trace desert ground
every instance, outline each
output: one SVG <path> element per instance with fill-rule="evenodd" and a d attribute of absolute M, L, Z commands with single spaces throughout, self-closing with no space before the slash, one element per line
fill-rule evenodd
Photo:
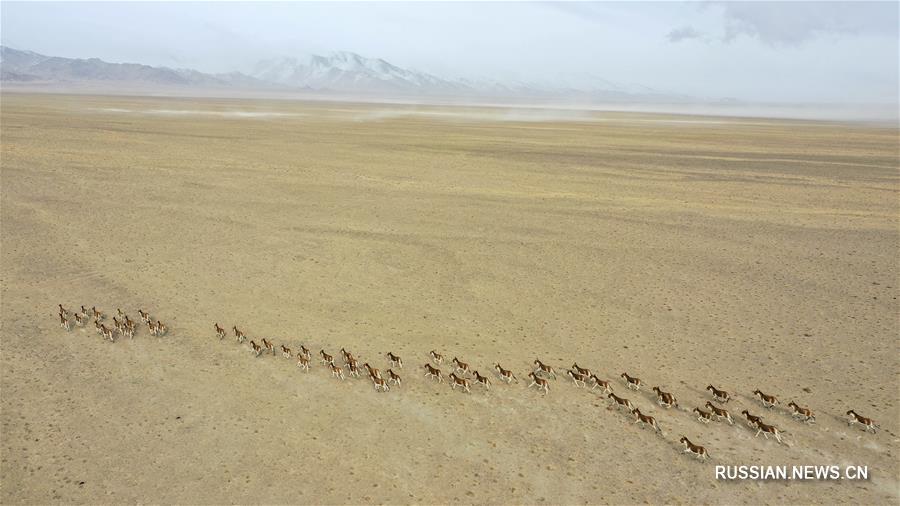
<path fill-rule="evenodd" d="M 296 101 L 118 97 L 3 93 L 0 105 L 0 249 L 2 273 L 0 503 L 93 503 L 540 504 L 623 503 L 825 503 L 896 504 L 900 496 L 899 231 L 898 129 L 892 126 L 752 119 Z M 59 302 L 69 309 L 96 306 L 111 319 L 120 307 L 134 319 L 140 307 L 168 325 L 168 335 L 153 338 L 142 325 L 135 338 L 106 342 L 89 327 L 63 330 L 56 315 Z M 718 481 L 714 465 L 868 465 L 868 481 Z M 378 394 L 365 378 L 339 381 L 315 357 L 321 348 L 338 357 L 342 346 L 384 372 L 389 350 L 404 358 L 402 387 Z M 475 385 L 469 395 L 422 377 L 429 350 L 460 359 L 492 379 L 490 391 Z M 664 433 L 640 426 L 598 392 L 578 387 L 562 373 L 575 362 L 592 370 L 659 423 Z M 314 351 L 308 374 L 279 353 L 256 357 L 230 334 L 234 324 L 251 338 Z M 709 401 L 708 383 L 729 391 L 736 424 L 699 422 L 689 411 Z M 746 409 L 785 431 L 785 444 L 755 436 L 738 413 Z M 546 396 L 524 381 L 537 357 L 560 372 Z M 847 425 L 844 414 L 850 408 L 880 423 L 876 434 Z M 712 458 L 704 463 L 681 451 L 680 436 L 706 447 Z M 793 400 L 817 413 L 814 425 L 792 419 L 786 405 Z M 675 393 L 680 408 L 657 406 L 651 386 Z M 515 372 L 521 382 L 504 385 L 491 368 L 495 361 Z M 751 394 L 756 389 L 778 396 L 781 405 L 767 410 Z M 623 372 L 642 378 L 645 388 L 630 392 L 618 376 Z M 230 330 L 226 340 L 215 338 L 214 322 Z"/>

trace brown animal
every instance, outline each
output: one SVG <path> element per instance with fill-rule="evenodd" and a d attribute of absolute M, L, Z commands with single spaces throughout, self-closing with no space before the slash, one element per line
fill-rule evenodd
<path fill-rule="evenodd" d="M 775 396 L 765 394 L 758 389 L 753 392 L 760 400 L 765 407 L 770 409 L 775 406 L 779 402 Z"/>
<path fill-rule="evenodd" d="M 653 387 L 653 391 L 657 394 L 657 403 L 666 408 L 678 407 L 677 400 L 672 393 L 662 391 L 659 387 Z"/>
<path fill-rule="evenodd" d="M 342 382 L 345 378 L 343 372 L 343 368 L 335 365 L 331 362 L 330 367 L 332 371 L 332 375 L 342 380 Z"/>
<path fill-rule="evenodd" d="M 104 317 L 104 316 L 95 306 L 91 309 L 92 313 L 92 317 L 96 320 L 101 321 Z"/>
<path fill-rule="evenodd" d="M 304 369 L 308 372 L 310 367 L 310 361 L 308 357 L 298 352 L 297 357 L 298 361 L 297 366 Z"/>
<path fill-rule="evenodd" d="M 355 359 L 346 364 L 348 368 L 348 372 L 349 376 L 354 377 L 359 377 L 360 373 L 358 363 Z"/>
<path fill-rule="evenodd" d="M 555 380 L 557 377 L 555 371 L 552 367 L 542 363 L 539 359 L 535 359 L 533 364 L 537 368 L 535 372 L 539 371 L 551 375 Z"/>
<path fill-rule="evenodd" d="M 532 382 L 528 385 L 529 389 L 532 386 L 537 386 L 539 390 L 542 390 L 545 394 L 549 393 L 549 381 L 543 378 L 537 376 L 535 372 L 531 372 L 528 376 L 532 378 Z"/>
<path fill-rule="evenodd" d="M 392 366 L 396 366 L 402 369 L 402 367 L 403 367 L 401 358 L 399 356 L 395 355 L 391 352 L 388 352 L 386 355 L 391 365 Z"/>
<path fill-rule="evenodd" d="M 656 421 L 654 417 L 647 415 L 642 414 L 638 408 L 633 408 L 632 412 L 636 417 L 636 423 L 645 424 L 649 425 L 654 428 L 657 432 L 662 433 L 661 429 Z"/>
<path fill-rule="evenodd" d="M 320 349 L 320 355 L 324 366 L 325 365 L 334 365 L 334 357 L 328 354 L 322 349 L 321 351 Z"/>
<path fill-rule="evenodd" d="M 502 368 L 499 364 L 495 363 L 494 367 L 497 371 L 501 378 L 509 384 L 514 380 L 518 383 L 518 380 L 512 372 L 513 371 Z"/>
<path fill-rule="evenodd" d="M 64 317 L 67 317 L 68 315 L 68 310 L 65 309 L 62 305 L 63 304 L 58 304 L 59 310 L 59 314 Z"/>
<path fill-rule="evenodd" d="M 635 408 L 632 404 L 628 399 L 619 397 L 612 393 L 610 393 L 606 396 L 611 399 L 615 402 L 617 408 L 620 407 L 625 407 L 629 412 Z"/>
<path fill-rule="evenodd" d="M 698 421 L 708 424 L 712 419 L 712 414 L 699 408 L 695 407 L 692 412 L 698 414 Z"/>
<path fill-rule="evenodd" d="M 876 429 L 881 427 L 877 425 L 873 419 L 861 416 L 852 409 L 846 412 L 846 414 L 851 417 L 848 421 L 848 426 L 858 423 L 864 427 L 866 431 L 870 430 L 874 433 L 876 433 Z"/>
<path fill-rule="evenodd" d="M 643 384 L 639 378 L 630 376 L 626 373 L 622 373 L 621 376 L 626 382 L 627 388 L 632 388 L 638 391 Z"/>
<path fill-rule="evenodd" d="M 592 374 L 589 368 L 583 368 L 578 366 L 577 363 L 573 363 L 572 370 L 586 377 L 590 377 Z"/>
<path fill-rule="evenodd" d="M 693 454 L 698 458 L 702 460 L 709 458 L 709 455 L 706 449 L 702 446 L 696 445 L 691 442 L 686 437 L 682 436 L 680 441 L 685 447 L 685 453 L 689 453 Z"/>
<path fill-rule="evenodd" d="M 273 343 L 265 338 L 262 338 L 262 344 L 266 351 L 270 351 L 274 356 L 275 354 L 275 348 Z"/>
<path fill-rule="evenodd" d="M 389 369 L 386 371 L 388 375 L 388 383 L 392 382 L 395 383 L 399 388 L 401 385 L 401 377 L 393 371 L 391 370 L 393 369 Z"/>
<path fill-rule="evenodd" d="M 243 343 L 245 339 L 245 334 L 241 331 L 235 326 L 233 326 L 233 331 L 237 340 L 241 343 Z"/>
<path fill-rule="evenodd" d="M 371 366 L 367 363 L 364 363 L 364 367 L 367 369 L 369 376 L 375 378 L 375 377 L 380 378 L 382 378 L 378 369 Z"/>
<path fill-rule="evenodd" d="M 292 356 L 292 350 L 284 345 L 281 345 L 281 349 L 282 351 L 283 357 L 290 359 Z"/>
<path fill-rule="evenodd" d="M 470 391 L 469 380 L 464 378 L 459 377 L 453 372 L 449 374 L 449 377 L 451 389 L 454 389 L 458 386 L 462 388 L 466 393 L 471 393 Z"/>
<path fill-rule="evenodd" d="M 79 313 L 75 313 L 74 317 L 76 325 L 80 326 L 84 326 L 85 322 L 85 320 L 83 316 Z"/>
<path fill-rule="evenodd" d="M 60 326 L 66 330 L 68 332 L 71 328 L 69 320 L 62 314 L 64 313 L 60 313 L 59 316 L 60 322 Z"/>
<path fill-rule="evenodd" d="M 578 372 L 572 370 L 568 370 L 566 374 L 573 378 L 574 385 L 584 387 L 586 384 L 586 376 Z"/>
<path fill-rule="evenodd" d="M 452 361 L 456 366 L 456 370 L 465 374 L 466 373 L 470 373 L 470 369 L 468 364 L 466 363 L 461 362 L 458 358 L 454 357 Z"/>
<path fill-rule="evenodd" d="M 142 322 L 147 323 L 152 320 L 149 314 L 149 313 L 142 311 L 144 310 L 138 309 L 138 312 L 142 320 Z"/>
<path fill-rule="evenodd" d="M 250 343 L 252 351 L 255 352 L 256 356 L 259 357 L 262 352 L 262 347 L 254 342 L 255 341 L 251 340 Z"/>
<path fill-rule="evenodd" d="M 444 381 L 443 380 L 442 373 L 440 369 L 434 367 L 427 363 L 423 365 L 426 371 L 425 377 L 432 377 L 436 379 L 440 382 Z"/>
<path fill-rule="evenodd" d="M 709 384 L 706 389 L 711 392 L 715 400 L 719 402 L 724 403 L 729 402 L 730 398 L 729 394 L 724 390 L 720 390 Z"/>
<path fill-rule="evenodd" d="M 310 352 L 305 346 L 301 345 L 300 348 L 300 353 L 301 353 L 308 359 L 310 359 Z"/>
<path fill-rule="evenodd" d="M 473 371 L 472 373 L 474 377 L 475 383 L 483 385 L 486 389 L 490 390 L 490 382 L 487 376 L 483 376 L 478 373 L 478 371 Z"/>
<path fill-rule="evenodd" d="M 384 392 L 389 391 L 389 386 L 387 382 L 383 379 L 379 377 L 371 376 L 371 381 L 372 379 L 376 391 L 380 390 Z"/>
<path fill-rule="evenodd" d="M 810 409 L 797 405 L 793 400 L 787 405 L 793 409 L 792 417 L 797 417 L 806 422 L 811 423 L 815 422 L 815 415 Z"/>
<path fill-rule="evenodd" d="M 756 438 L 761 432 L 767 440 L 770 433 L 775 437 L 778 443 L 783 443 L 783 440 L 781 439 L 781 435 L 784 431 L 779 430 L 774 426 L 765 424 L 761 421 L 757 421 L 755 425 L 757 429 Z"/>
<path fill-rule="evenodd" d="M 747 420 L 748 425 L 752 428 L 763 419 L 761 417 L 750 414 L 747 410 L 744 410 L 740 413 L 745 416 Z"/>
<path fill-rule="evenodd" d="M 226 333 L 225 329 L 219 326 L 218 323 L 214 323 L 214 326 L 216 334 L 220 340 L 225 338 L 226 337 Z"/>
<path fill-rule="evenodd" d="M 592 380 L 594 383 L 594 385 L 591 390 L 592 390 L 598 387 L 601 387 L 603 391 L 607 393 L 611 393 L 612 389 L 610 385 L 607 381 L 603 380 L 596 376 L 596 374 L 591 374 L 589 380 Z"/>
<path fill-rule="evenodd" d="M 440 354 L 433 350 L 430 353 L 430 354 L 435 363 L 440 364 L 442 364 L 443 360 L 443 355 Z"/>
<path fill-rule="evenodd" d="M 706 402 L 706 407 L 712 410 L 713 414 L 719 419 L 724 419 L 733 425 L 734 421 L 730 414 L 727 410 L 720 408 L 714 405 L 709 401 Z"/>

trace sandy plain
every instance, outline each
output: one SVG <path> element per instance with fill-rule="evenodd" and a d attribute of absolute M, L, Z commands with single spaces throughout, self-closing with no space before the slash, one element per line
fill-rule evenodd
<path fill-rule="evenodd" d="M 0 498 L 1 503 L 527 503 L 827 503 L 896 504 L 900 493 L 898 322 L 898 190 L 898 130 L 891 127 L 774 120 L 247 100 L 4 94 L 0 108 L 0 244 L 2 287 Z M 502 385 L 492 372 L 493 389 L 466 395 L 421 377 L 431 349 L 462 358 L 484 374 L 498 361 L 523 379 L 536 356 L 563 371 L 575 361 L 592 369 L 661 423 L 663 436 L 641 428 L 605 400 L 560 377 L 546 396 L 521 384 Z M 282 355 L 255 357 L 233 339 L 215 339 L 213 321 L 296 348 L 348 350 L 383 370 L 387 350 L 404 357 L 403 387 L 378 395 L 367 380 L 334 380 L 320 364 L 306 375 Z M 91 330 L 61 330 L 55 317 L 57 303 L 136 313 L 142 307 L 169 324 L 169 335 L 105 342 Z M 866 465 L 868 481 L 716 481 L 714 465 Z M 732 392 L 731 413 L 747 409 L 786 430 L 786 445 L 755 437 L 744 423 L 701 425 L 688 411 L 707 402 L 709 382 Z M 809 426 L 792 419 L 784 406 L 766 411 L 749 393 L 757 388 L 814 409 L 818 422 Z M 683 409 L 663 410 L 648 389 L 629 393 L 617 376 L 626 371 L 674 393 Z M 842 414 L 852 407 L 883 428 L 876 435 L 847 427 Z M 714 458 L 705 464 L 681 453 L 681 434 L 706 447 Z"/>

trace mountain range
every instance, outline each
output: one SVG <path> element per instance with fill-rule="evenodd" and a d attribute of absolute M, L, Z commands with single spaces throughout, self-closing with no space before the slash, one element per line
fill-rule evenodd
<path fill-rule="evenodd" d="M 655 101 L 680 101 L 688 98 L 656 90 L 641 85 L 616 83 L 593 75 L 556 75 L 546 82 L 457 79 L 447 79 L 416 70 L 398 67 L 382 59 L 364 57 L 352 52 L 335 52 L 325 56 L 314 55 L 304 58 L 284 57 L 260 61 L 246 72 L 233 72 L 222 74 L 210 74 L 191 69 L 176 69 L 132 63 L 110 63 L 97 58 L 81 59 L 50 56 L 0 45 L 0 82 L 53 85 L 132 86 L 155 86 L 185 88 L 214 88 L 252 90 L 306 91 L 382 95 L 466 96 L 498 97 L 503 96 Z"/>

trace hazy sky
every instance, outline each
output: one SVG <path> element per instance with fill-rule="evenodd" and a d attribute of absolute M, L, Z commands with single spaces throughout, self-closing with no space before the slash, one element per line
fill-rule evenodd
<path fill-rule="evenodd" d="M 446 77 L 493 78 L 548 82 L 585 80 L 592 76 L 706 98 L 730 97 L 760 101 L 898 102 L 898 86 L 900 10 L 897 3 L 823 2 L 582 3 L 518 2 L 484 3 L 443 2 L 291 3 L 26 3 L 3 1 L 0 5 L 3 44 L 47 54 L 70 57 L 95 57 L 114 62 L 136 62 L 217 72 L 248 69 L 258 59 L 346 50 Z"/>

